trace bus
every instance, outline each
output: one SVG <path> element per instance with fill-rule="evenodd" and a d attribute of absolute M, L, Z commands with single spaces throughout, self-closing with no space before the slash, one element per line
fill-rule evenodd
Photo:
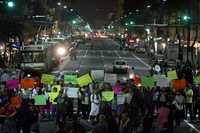
<path fill-rule="evenodd" d="M 26 69 L 26 68 L 30 68 L 39 70 L 43 70 L 47 69 L 46 62 L 46 51 L 44 47 L 45 46 L 39 45 L 29 45 L 27 46 L 23 46 L 21 49 L 21 68 Z"/>

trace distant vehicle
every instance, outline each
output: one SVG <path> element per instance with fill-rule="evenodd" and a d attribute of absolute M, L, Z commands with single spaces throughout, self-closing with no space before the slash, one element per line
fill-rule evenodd
<path fill-rule="evenodd" d="M 126 61 L 122 60 L 116 60 L 113 64 L 113 72 L 116 73 L 121 73 L 119 72 L 123 73 L 127 73 L 129 69 L 129 67 Z"/>

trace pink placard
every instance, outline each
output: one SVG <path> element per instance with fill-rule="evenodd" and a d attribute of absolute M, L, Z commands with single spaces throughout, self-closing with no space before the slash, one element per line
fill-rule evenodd
<path fill-rule="evenodd" d="M 11 89 L 18 88 L 19 84 L 19 81 L 17 80 L 9 80 L 7 81 L 6 82 L 6 87 L 7 89 Z"/>
<path fill-rule="evenodd" d="M 116 85 L 117 86 L 113 86 L 113 90 L 115 94 L 120 94 L 122 90 L 122 88 L 120 86 Z"/>

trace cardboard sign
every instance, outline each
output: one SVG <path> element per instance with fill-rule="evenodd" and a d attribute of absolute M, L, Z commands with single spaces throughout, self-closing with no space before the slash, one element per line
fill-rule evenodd
<path fill-rule="evenodd" d="M 19 86 L 19 80 L 10 80 L 6 81 L 6 88 L 8 89 L 12 89 L 20 87 Z"/>
<path fill-rule="evenodd" d="M 113 86 L 112 88 L 114 92 L 114 94 L 120 94 L 122 90 L 121 86 L 117 85 Z"/>
<path fill-rule="evenodd" d="M 104 82 L 107 83 L 115 84 L 117 80 L 117 75 L 115 74 L 111 74 L 105 73 Z"/>
<path fill-rule="evenodd" d="M 41 83 L 46 84 L 53 84 L 55 77 L 55 76 L 47 74 L 42 74 Z"/>
<path fill-rule="evenodd" d="M 67 84 L 71 83 L 72 84 L 78 84 L 77 77 L 77 75 L 64 75 L 64 83 Z"/>
<path fill-rule="evenodd" d="M 167 73 L 167 77 L 170 81 L 171 80 L 177 79 L 177 74 L 175 70 L 171 71 L 168 71 Z"/>
<path fill-rule="evenodd" d="M 200 84 L 200 75 L 195 77 L 194 78 L 194 84 Z"/>
<path fill-rule="evenodd" d="M 142 86 L 147 87 L 154 87 L 155 85 L 155 80 L 151 77 L 149 77 L 143 76 L 141 80 L 141 82 Z"/>
<path fill-rule="evenodd" d="M 104 70 L 92 70 L 91 72 L 91 76 L 93 80 L 98 82 L 99 81 L 103 81 L 104 79 Z"/>
<path fill-rule="evenodd" d="M 79 88 L 67 88 L 67 96 L 71 98 L 78 98 L 78 96 Z"/>
<path fill-rule="evenodd" d="M 172 88 L 175 90 L 185 89 L 187 85 L 187 83 L 185 79 L 182 79 L 178 80 L 172 80 Z"/>
<path fill-rule="evenodd" d="M 61 89 L 61 86 L 59 85 L 53 85 L 51 89 L 51 92 L 55 93 L 59 93 Z"/>
<path fill-rule="evenodd" d="M 20 83 L 21 84 L 21 88 L 27 89 L 32 88 L 34 88 L 34 84 L 35 84 L 34 80 L 31 78 L 24 78 L 26 79 L 22 79 Z"/>
<path fill-rule="evenodd" d="M 165 76 L 161 75 L 154 75 L 153 77 L 156 82 L 156 86 L 163 87 L 169 87 L 169 81 Z"/>
<path fill-rule="evenodd" d="M 102 94 L 102 101 L 104 101 L 109 102 L 113 100 L 114 96 L 114 92 L 112 91 L 103 91 Z"/>
<path fill-rule="evenodd" d="M 54 100 L 58 97 L 59 93 L 50 92 L 49 94 L 48 92 L 49 99 L 52 104 L 56 104 L 58 103 Z"/>
<path fill-rule="evenodd" d="M 117 104 L 120 105 L 125 103 L 125 100 L 126 98 L 124 94 L 118 94 L 117 97 Z"/>
<path fill-rule="evenodd" d="M 21 105 L 22 101 L 20 97 L 18 96 L 14 96 L 10 98 L 10 105 L 15 108 L 19 108 Z"/>
<path fill-rule="evenodd" d="M 92 80 L 89 74 L 86 74 L 78 78 L 78 83 L 80 87 L 86 86 L 91 83 L 92 83 Z"/>
<path fill-rule="evenodd" d="M 35 96 L 34 97 L 35 105 L 46 105 L 47 103 L 46 99 L 44 95 L 37 95 Z"/>

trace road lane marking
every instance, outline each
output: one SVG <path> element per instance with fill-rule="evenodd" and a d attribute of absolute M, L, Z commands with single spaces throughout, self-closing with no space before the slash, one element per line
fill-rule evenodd
<path fill-rule="evenodd" d="M 135 58 L 143 64 L 148 68 L 150 69 L 151 67 L 149 64 L 145 63 L 142 59 L 137 56 L 133 54 L 132 54 Z"/>
<path fill-rule="evenodd" d="M 104 58 L 103 51 L 100 51 L 101 54 L 101 58 Z"/>
<path fill-rule="evenodd" d="M 88 52 L 88 50 L 86 50 L 84 57 L 86 57 Z"/>
<path fill-rule="evenodd" d="M 119 58 L 121 59 L 122 58 L 119 54 L 118 51 L 114 50 L 116 51 L 114 51 L 118 57 Z"/>
<path fill-rule="evenodd" d="M 200 133 L 200 129 L 199 131 L 194 125 L 190 123 L 186 120 L 184 120 L 185 123 L 194 130 L 198 133 Z"/>

